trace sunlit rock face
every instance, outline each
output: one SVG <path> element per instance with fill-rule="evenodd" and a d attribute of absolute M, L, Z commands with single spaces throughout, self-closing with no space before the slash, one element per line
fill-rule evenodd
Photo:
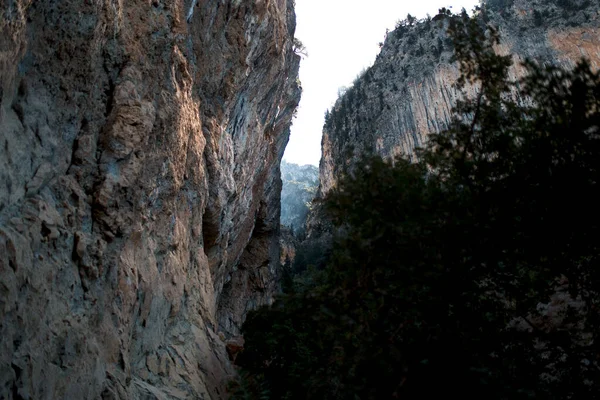
<path fill-rule="evenodd" d="M 248 309 L 271 301 L 278 284 L 279 254 L 280 161 L 288 138 L 290 121 L 301 94 L 296 82 L 300 58 L 292 51 L 295 20 L 292 0 L 110 0 L 67 2 L 8 0 L 0 4 L 0 398 L 49 399 L 224 399 L 225 385 L 233 372 L 222 339 L 237 333 Z"/>
<path fill-rule="evenodd" d="M 320 166 L 320 195 L 325 194 L 334 187 L 343 170 L 354 163 L 360 154 L 370 151 L 388 158 L 402 154 L 412 157 L 415 148 L 423 144 L 429 134 L 438 132 L 446 127 L 458 94 L 453 85 L 459 74 L 457 66 L 451 62 L 452 45 L 446 33 L 448 20 L 440 15 L 428 20 L 410 23 L 406 21 L 387 35 L 383 46 L 373 66 L 364 72 L 338 100 L 326 118 L 322 141 L 322 156 Z M 488 22 L 498 27 L 503 40 L 497 51 L 503 54 L 513 54 L 515 66 L 511 71 L 512 78 L 522 76 L 525 70 L 519 63 L 528 57 L 544 63 L 572 66 L 583 56 L 588 57 L 595 68 L 600 68 L 600 9 L 597 2 L 582 0 L 487 0 Z"/>

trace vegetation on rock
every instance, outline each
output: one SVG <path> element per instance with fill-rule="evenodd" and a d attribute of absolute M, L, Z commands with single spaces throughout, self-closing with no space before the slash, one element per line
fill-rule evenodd
<path fill-rule="evenodd" d="M 239 398 L 303 399 L 349 399 L 428 398 L 442 389 L 447 395 L 492 399 L 542 398 L 546 399 L 591 398 L 599 397 L 600 273 L 599 265 L 600 195 L 598 188 L 600 161 L 600 76 L 583 60 L 571 71 L 526 62 L 527 76 L 515 82 L 507 77 L 512 58 L 498 55 L 492 49 L 498 42 L 497 32 L 464 14 L 451 18 L 450 31 L 461 72 L 458 86 L 476 85 L 478 96 L 457 102 L 450 127 L 430 140 L 415 163 L 399 158 L 391 162 L 367 155 L 357 168 L 353 168 L 329 195 L 325 205 L 340 231 L 325 269 L 308 271 L 295 279 L 295 284 L 273 304 L 250 314 L 243 329 L 247 346 L 238 359 L 247 377 L 235 396 Z"/>

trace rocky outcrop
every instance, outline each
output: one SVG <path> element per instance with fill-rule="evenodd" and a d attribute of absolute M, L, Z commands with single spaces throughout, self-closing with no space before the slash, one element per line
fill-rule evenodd
<path fill-rule="evenodd" d="M 301 94 L 296 82 L 299 58 L 293 51 L 294 15 L 292 0 L 157 0 L 64 2 L 9 0 L 0 4 L 0 398 L 15 399 L 224 399 L 224 386 L 232 371 L 223 339 L 236 333 L 248 309 L 270 301 L 277 286 L 280 177 L 279 164 L 288 138 L 290 121 Z"/>
<path fill-rule="evenodd" d="M 284 160 L 281 165 L 281 173 L 283 184 L 281 196 L 281 214 L 280 221 L 283 226 L 291 227 L 292 233 L 303 234 L 307 216 L 310 209 L 310 204 L 315 196 L 318 185 L 318 170 L 315 166 L 309 165 L 305 165 L 301 166 L 293 163 L 288 163 Z"/>
<path fill-rule="evenodd" d="M 431 19 L 420 21 L 403 21 L 389 34 L 373 66 L 364 72 L 338 100 L 326 117 L 322 141 L 322 156 L 320 166 L 320 195 L 325 194 L 333 187 L 343 170 L 354 163 L 359 155 L 370 151 L 388 158 L 402 154 L 411 157 L 416 146 L 421 146 L 428 135 L 444 129 L 449 121 L 452 108 L 459 94 L 453 86 L 458 76 L 458 66 L 451 62 L 452 44 L 447 35 L 447 16 L 439 15 Z M 596 3 L 583 0 L 487 0 L 487 13 L 480 13 L 478 17 L 498 27 L 503 40 L 497 51 L 506 54 L 513 54 L 516 64 L 511 72 L 513 77 L 521 76 L 525 70 L 518 63 L 528 57 L 542 62 L 571 66 L 583 56 L 588 57 L 595 68 L 600 67 L 600 13 Z"/>

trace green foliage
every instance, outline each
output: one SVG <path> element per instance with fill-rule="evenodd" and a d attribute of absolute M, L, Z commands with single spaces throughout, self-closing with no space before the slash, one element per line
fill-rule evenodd
<path fill-rule="evenodd" d="M 433 138 L 419 153 L 419 162 L 413 163 L 400 158 L 391 163 L 370 155 L 344 177 L 326 202 L 327 210 L 340 231 L 325 269 L 307 271 L 273 306 L 251 313 L 243 328 L 247 347 L 238 359 L 260 388 L 267 388 L 272 399 L 349 399 L 434 398 L 441 389 L 449 397 L 497 399 L 554 398 L 598 398 L 600 339 L 600 268 L 600 190 L 600 76 L 583 60 L 571 71 L 525 63 L 528 74 L 519 83 L 508 80 L 511 57 L 499 56 L 492 49 L 499 39 L 496 32 L 463 14 L 451 19 L 450 31 L 461 72 L 458 88 L 475 87 L 476 97 L 457 102 L 449 129 Z M 547 304 L 555 293 L 574 300 L 559 319 L 546 317 L 540 304 Z"/>
<path fill-rule="evenodd" d="M 484 3 L 488 8 L 497 11 L 503 11 L 509 8 L 514 4 L 514 0 L 488 0 Z"/>
<path fill-rule="evenodd" d="M 539 27 L 542 26 L 543 22 L 544 22 L 544 18 L 542 14 L 539 10 L 535 9 L 533 14 L 534 16 L 534 22 L 535 26 Z"/>
<path fill-rule="evenodd" d="M 306 239 L 296 248 L 296 256 L 293 265 L 295 273 L 301 273 L 308 270 L 311 267 L 322 269 L 327 259 L 326 245 Z"/>
<path fill-rule="evenodd" d="M 589 7 L 591 2 L 588 0 L 555 0 L 555 3 L 560 7 L 571 11 L 575 11 L 584 9 L 588 7 Z"/>
<path fill-rule="evenodd" d="M 262 376 L 254 376 L 250 373 L 242 370 L 237 380 L 231 381 L 228 386 L 228 391 L 230 394 L 230 400 L 267 400 L 271 399 L 270 393 Z"/>

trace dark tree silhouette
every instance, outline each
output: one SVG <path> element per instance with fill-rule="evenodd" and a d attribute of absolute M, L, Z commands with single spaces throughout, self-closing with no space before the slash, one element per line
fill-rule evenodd
<path fill-rule="evenodd" d="M 236 392 L 238 398 L 307 399 L 424 399 L 441 391 L 448 397 L 499 399 L 543 398 L 564 399 L 599 398 L 599 378 L 600 228 L 600 76 L 583 60 L 571 71 L 526 62 L 527 75 L 517 83 L 507 78 L 511 58 L 497 55 L 493 50 L 499 34 L 464 13 L 451 19 L 450 31 L 461 73 L 457 86 L 475 85 L 477 96 L 457 102 L 449 130 L 435 136 L 419 154 L 419 163 L 397 158 L 393 164 L 369 155 L 340 182 L 327 201 L 327 210 L 340 231 L 326 268 L 296 277 L 296 285 L 271 307 L 252 312 L 243 328 L 247 347 L 238 359 L 248 375 Z"/>

